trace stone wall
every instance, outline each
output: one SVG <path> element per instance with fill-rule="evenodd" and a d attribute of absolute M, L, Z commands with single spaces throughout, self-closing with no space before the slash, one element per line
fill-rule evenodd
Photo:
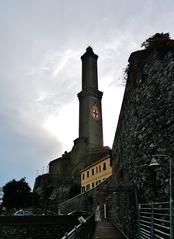
<path fill-rule="evenodd" d="M 61 176 L 62 174 L 66 177 L 68 177 L 70 175 L 71 171 L 71 155 L 70 151 L 69 153 L 65 151 L 63 155 L 61 155 L 63 156 L 54 160 L 49 163 L 49 174 L 52 175 L 57 175 Z"/>
<path fill-rule="evenodd" d="M 125 238 L 133 239 L 137 238 L 138 232 L 137 218 L 138 216 L 138 209 L 137 192 L 135 187 L 131 188 L 132 187 L 126 189 L 123 187 L 121 187 L 121 190 L 116 191 L 113 195 L 111 200 L 112 208 L 112 221 L 115 226 L 127 237 Z"/>
<path fill-rule="evenodd" d="M 160 165 L 152 175 L 148 166 L 150 162 L 153 154 L 159 154 L 168 155 L 173 158 L 174 153 L 174 68 L 174 47 L 173 44 L 156 46 L 143 50 L 132 53 L 129 59 L 129 63 L 127 71 L 128 75 L 127 80 L 124 97 L 118 123 L 113 146 L 113 176 L 115 184 L 134 184 L 137 189 L 137 203 L 155 201 L 169 201 L 169 161 L 167 157 L 158 157 L 157 159 Z M 129 202 L 127 202 L 128 198 L 125 194 L 122 199 L 123 202 L 119 209 L 120 218 L 125 218 L 136 221 L 136 215 L 131 215 Z M 116 224 L 124 228 L 124 220 L 117 219 Z M 119 202 L 120 193 L 115 196 L 115 201 Z M 123 230 L 131 232 L 131 228 Z M 154 175 L 156 179 L 154 183 Z M 129 238 L 134 238 L 133 235 Z M 125 204 L 127 208 L 125 211 Z"/>
<path fill-rule="evenodd" d="M 106 204 L 107 199 L 112 193 L 113 192 L 108 192 L 107 188 L 108 186 L 112 181 L 112 176 L 111 176 L 103 182 L 97 186 L 97 187 L 82 194 L 80 194 L 58 205 L 59 209 L 62 214 L 66 214 L 72 211 L 83 210 L 88 212 L 89 214 L 94 213 L 97 206 L 98 205 L 100 206 L 102 214 L 102 218 L 103 216 L 103 206 L 105 202 Z"/>
<path fill-rule="evenodd" d="M 74 226 L 79 224 L 77 217 L 78 216 L 39 216 L 29 217 L 1 216 L 0 219 L 0 238 L 5 239 L 15 239 L 13 238 L 22 239 L 30 239 L 28 238 L 37 239 L 41 238 L 44 239 L 57 239 L 63 237 L 65 233 L 71 231 L 74 227 Z"/>
<path fill-rule="evenodd" d="M 139 196 L 140 201 L 149 201 L 149 191 L 151 188 L 150 174 L 149 174 L 147 165 L 149 165 L 151 159 L 149 146 L 153 144 L 156 146 L 156 150 L 153 154 L 165 154 L 173 156 L 174 152 L 174 120 L 173 122 L 174 113 L 174 49 L 168 50 L 162 58 L 156 48 L 151 53 L 147 54 L 145 50 L 133 53 L 132 54 L 129 60 L 129 67 L 127 83 L 123 102 L 113 147 L 113 173 L 116 182 L 136 183 L 141 193 Z M 164 191 L 168 184 L 169 174 L 168 160 L 162 157 L 158 159 L 161 166 L 158 170 L 157 175 L 157 184 L 160 200 L 163 200 L 168 197 Z"/>

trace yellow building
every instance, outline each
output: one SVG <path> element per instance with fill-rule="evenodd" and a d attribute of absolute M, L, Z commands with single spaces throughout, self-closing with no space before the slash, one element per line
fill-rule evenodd
<path fill-rule="evenodd" d="M 112 164 L 111 159 L 109 155 L 106 156 L 98 161 L 88 166 L 82 170 L 81 171 L 81 193 L 82 193 L 91 189 L 95 187 L 102 182 L 107 178 L 112 175 Z"/>

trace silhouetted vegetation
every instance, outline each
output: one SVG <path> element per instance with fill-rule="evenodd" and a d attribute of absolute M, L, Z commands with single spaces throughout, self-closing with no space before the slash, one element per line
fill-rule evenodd
<path fill-rule="evenodd" d="M 147 39 L 142 43 L 141 47 L 146 47 L 144 48 L 152 47 L 154 46 L 163 44 L 169 41 L 170 39 L 170 34 L 168 33 L 157 33 L 151 37 Z"/>
<path fill-rule="evenodd" d="M 15 208 L 17 209 L 21 208 L 25 208 L 37 203 L 37 199 L 36 195 L 32 193 L 30 188 L 28 184 L 25 180 L 25 178 L 23 178 L 18 181 L 17 181 L 14 179 L 8 182 L 3 188 L 4 195 L 3 198 L 3 207 L 4 205 L 7 209 L 11 209 Z"/>
<path fill-rule="evenodd" d="M 169 51 L 174 49 L 174 40 L 170 38 L 170 34 L 168 33 L 156 33 L 156 34 L 149 38 L 145 41 L 142 43 L 141 47 L 145 47 L 144 53 L 149 54 L 154 50 L 152 49 L 156 49 L 157 53 L 158 53 L 158 57 L 159 59 L 163 59 L 163 58 L 167 53 Z"/>

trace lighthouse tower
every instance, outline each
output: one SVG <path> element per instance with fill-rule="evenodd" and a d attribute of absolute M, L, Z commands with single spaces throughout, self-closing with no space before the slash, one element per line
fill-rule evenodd
<path fill-rule="evenodd" d="M 45 190 L 51 186 L 53 189 L 51 196 L 56 203 L 64 201 L 71 195 L 72 197 L 72 192 L 78 188 L 80 189 L 80 174 L 81 170 L 92 163 L 94 163 L 109 154 L 110 148 L 106 146 L 103 146 L 103 138 L 102 115 L 102 108 L 101 103 L 103 92 L 98 90 L 98 81 L 97 62 L 98 56 L 94 53 L 92 48 L 88 47 L 85 53 L 81 56 L 82 64 L 82 90 L 78 93 L 79 105 L 79 133 L 78 138 L 74 140 L 74 144 L 70 152 L 64 152 L 61 157 L 56 158 L 49 163 L 49 174 L 40 176 L 36 179 L 34 191 L 39 191 L 41 195 Z"/>
<path fill-rule="evenodd" d="M 97 62 L 98 56 L 94 53 L 92 48 L 88 46 L 85 53 L 81 56 L 82 64 L 82 91 L 78 94 L 79 102 L 79 141 L 86 141 L 86 144 L 87 142 L 89 148 L 99 147 L 103 147 L 103 138 L 102 115 L 102 110 L 101 103 L 103 92 L 99 91 L 98 88 L 98 81 Z"/>

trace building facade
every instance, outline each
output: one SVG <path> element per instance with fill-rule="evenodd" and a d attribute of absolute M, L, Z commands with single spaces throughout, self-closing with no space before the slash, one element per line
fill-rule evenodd
<path fill-rule="evenodd" d="M 88 166 L 82 170 L 81 171 L 81 193 L 85 192 L 95 187 L 106 179 L 112 175 L 112 162 L 110 156 L 111 155 L 108 155 L 102 158 L 98 161 Z"/>

